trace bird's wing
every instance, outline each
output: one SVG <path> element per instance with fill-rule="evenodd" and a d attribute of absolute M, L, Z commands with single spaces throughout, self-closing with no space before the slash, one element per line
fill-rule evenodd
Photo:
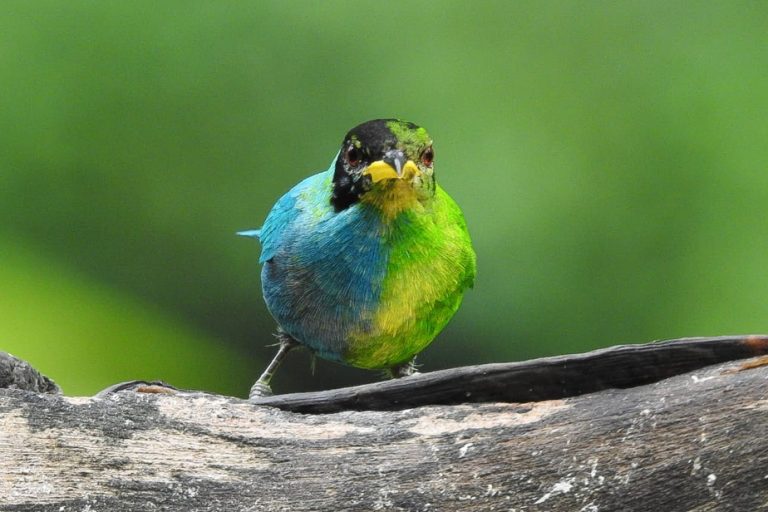
<path fill-rule="evenodd" d="M 441 207 L 442 211 L 440 216 L 447 225 L 455 227 L 450 238 L 452 243 L 455 247 L 459 262 L 463 270 L 460 283 L 460 290 L 473 287 L 476 274 L 476 257 L 463 213 L 455 201 L 438 185 L 436 190 L 437 198 L 437 202 Z"/>
<path fill-rule="evenodd" d="M 328 171 L 308 177 L 280 198 L 269 213 L 261 229 L 241 232 L 237 234 L 259 238 L 262 245 L 262 250 L 259 262 L 263 263 L 272 259 L 283 242 L 286 231 L 302 213 L 306 209 L 311 206 L 306 199 L 308 195 L 316 199 L 318 195 L 328 195 L 327 187 L 328 183 Z"/>

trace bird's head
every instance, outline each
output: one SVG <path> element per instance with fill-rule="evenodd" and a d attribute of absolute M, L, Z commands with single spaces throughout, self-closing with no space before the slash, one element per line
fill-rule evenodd
<path fill-rule="evenodd" d="M 335 165 L 331 202 L 338 212 L 358 202 L 372 204 L 388 214 L 394 214 L 414 204 L 426 201 L 434 195 L 435 187 L 433 172 L 434 152 L 431 139 L 425 129 L 409 122 L 392 119 L 377 119 L 360 124 L 348 132 L 343 141 Z"/>

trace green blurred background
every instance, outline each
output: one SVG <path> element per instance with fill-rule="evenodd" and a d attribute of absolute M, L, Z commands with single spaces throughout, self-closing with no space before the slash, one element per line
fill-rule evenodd
<path fill-rule="evenodd" d="M 161 378 L 177 385 L 243 396 L 272 353 L 272 322 L 260 297 L 257 243 L 234 236 L 235 230 L 258 227 L 276 198 L 301 179 L 328 166 L 346 130 L 358 123 L 376 117 L 400 117 L 427 126 L 435 140 L 438 179 L 463 208 L 478 252 L 479 276 L 457 317 L 420 359 L 424 370 L 587 350 L 613 344 L 674 337 L 767 331 L 768 243 L 768 2 L 526 2 L 301 2 L 7 1 L 0 3 L 0 348 L 30 361 L 60 383 L 67 394 L 90 394 L 122 379 Z M 321 362 L 312 376 L 309 356 L 296 354 L 274 380 L 276 392 L 310 390 L 378 380 L 380 375 Z"/>

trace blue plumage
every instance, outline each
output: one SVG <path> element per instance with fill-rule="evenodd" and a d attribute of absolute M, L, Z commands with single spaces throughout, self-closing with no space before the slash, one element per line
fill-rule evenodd
<path fill-rule="evenodd" d="M 250 230 L 240 231 L 236 233 L 237 235 L 241 236 L 254 238 L 258 240 L 260 237 L 261 230 L 257 229 L 255 230 Z"/>
<path fill-rule="evenodd" d="M 262 245 L 262 288 L 267 307 L 284 331 L 311 348 L 322 357 L 341 362 L 349 332 L 368 332 L 378 303 L 387 263 L 387 250 L 382 241 L 381 217 L 369 206 L 359 205 L 341 212 L 335 212 L 329 200 L 334 162 L 328 170 L 305 179 L 283 196 L 272 209 L 261 229 L 245 233 L 257 233 Z"/>

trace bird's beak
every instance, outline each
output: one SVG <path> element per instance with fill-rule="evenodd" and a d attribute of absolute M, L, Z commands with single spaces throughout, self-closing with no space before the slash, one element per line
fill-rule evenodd
<path fill-rule="evenodd" d="M 412 160 L 407 160 L 402 150 L 391 150 L 386 152 L 383 159 L 371 163 L 363 172 L 364 175 L 369 175 L 374 183 L 384 180 L 395 179 L 405 179 L 409 181 L 422 173 L 417 166 Z"/>

